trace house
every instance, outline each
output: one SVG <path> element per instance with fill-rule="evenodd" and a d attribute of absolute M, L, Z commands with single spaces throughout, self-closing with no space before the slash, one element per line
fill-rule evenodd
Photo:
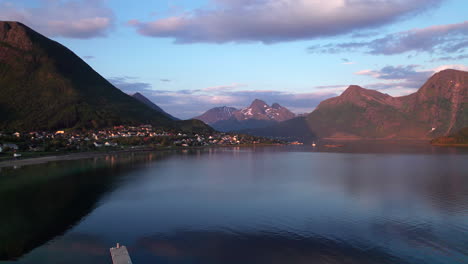
<path fill-rule="evenodd" d="M 105 142 L 104 146 L 105 145 L 107 147 L 115 147 L 119 145 L 116 143 L 109 142 Z"/>
<path fill-rule="evenodd" d="M 102 143 L 96 142 L 93 143 L 96 148 L 99 148 L 103 146 Z"/>
<path fill-rule="evenodd" d="M 21 135 L 19 132 L 16 132 L 12 135 L 19 138 Z"/>

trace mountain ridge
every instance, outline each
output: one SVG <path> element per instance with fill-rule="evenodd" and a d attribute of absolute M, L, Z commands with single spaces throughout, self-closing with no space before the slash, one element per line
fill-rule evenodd
<path fill-rule="evenodd" d="M 240 130 L 264 127 L 272 125 L 276 123 L 288 120 L 294 118 L 296 115 L 284 107 L 277 103 L 273 103 L 271 107 L 264 101 L 256 98 L 247 108 L 238 109 L 231 107 L 216 107 L 209 110 L 203 114 L 193 118 L 201 120 L 210 125 L 214 128 L 220 131 L 236 131 Z"/>
<path fill-rule="evenodd" d="M 0 98 L 0 130 L 12 130 L 27 131 L 42 130 L 94 128 L 125 124 L 132 125 L 151 124 L 172 129 L 199 129 L 203 130 L 210 129 L 200 122 L 192 121 L 177 122 L 152 109 L 116 88 L 74 53 L 63 45 L 44 36 L 19 22 L 0 22 L 0 90 L 2 94 Z"/>
<path fill-rule="evenodd" d="M 297 125 L 301 122 L 290 122 L 302 128 L 310 127 L 308 134 L 321 138 L 340 139 L 428 139 L 451 134 L 468 125 L 468 72 L 448 69 L 437 73 L 430 77 L 417 92 L 405 96 L 395 97 L 374 90 L 366 89 L 356 85 L 349 86 L 341 95 L 322 101 L 312 113 L 308 114 L 303 121 L 307 124 Z M 278 124 L 265 129 L 246 131 L 254 135 L 261 134 L 266 136 L 269 131 L 283 131 L 282 137 L 286 137 L 288 133 L 284 125 Z M 289 130 L 295 130 L 292 125 Z M 302 136 L 307 136 L 305 132 Z"/>
<path fill-rule="evenodd" d="M 131 96 L 144 104 L 157 111 L 161 113 L 172 120 L 181 120 L 171 115 L 165 111 L 160 107 L 154 103 L 149 99 L 142 94 L 138 92 L 135 93 L 131 95 Z"/>
<path fill-rule="evenodd" d="M 217 107 L 210 109 L 201 115 L 197 116 L 192 119 L 197 119 L 202 121 L 208 124 L 212 124 L 222 120 L 226 120 L 232 117 L 233 112 L 239 110 L 233 107 L 221 106 L 223 107 Z"/>

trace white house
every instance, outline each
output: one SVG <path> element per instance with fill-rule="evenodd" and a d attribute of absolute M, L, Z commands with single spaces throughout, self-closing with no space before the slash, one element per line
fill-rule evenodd
<path fill-rule="evenodd" d="M 119 145 L 116 143 L 109 142 L 105 142 L 104 146 L 105 145 L 107 147 L 115 147 Z"/>

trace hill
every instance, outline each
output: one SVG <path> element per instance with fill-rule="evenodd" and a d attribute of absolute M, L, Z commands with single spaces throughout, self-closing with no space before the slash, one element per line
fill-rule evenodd
<path fill-rule="evenodd" d="M 175 122 L 163 114 L 147 106 L 116 88 L 71 51 L 59 43 L 49 39 L 18 22 L 0 22 L 0 94 L 0 130 L 18 130 L 22 131 L 47 130 L 70 128 L 93 128 L 124 124 L 129 125 L 150 124 L 161 127 L 178 129 L 182 128 L 198 130 L 210 129 L 203 124 L 195 121 Z"/>

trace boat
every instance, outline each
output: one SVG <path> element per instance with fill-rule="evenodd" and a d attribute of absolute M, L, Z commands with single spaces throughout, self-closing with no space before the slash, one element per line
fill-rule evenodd
<path fill-rule="evenodd" d="M 298 141 L 293 141 L 295 142 L 292 142 L 289 144 L 294 145 L 303 145 L 303 143 Z"/>

